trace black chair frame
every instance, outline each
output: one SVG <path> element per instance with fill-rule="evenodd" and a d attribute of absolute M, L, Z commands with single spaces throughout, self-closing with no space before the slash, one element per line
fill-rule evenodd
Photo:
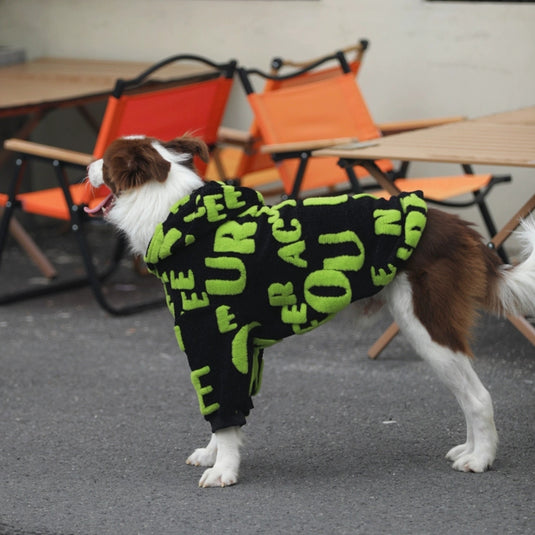
<path fill-rule="evenodd" d="M 455 208 L 464 208 L 472 206 L 477 206 L 490 237 L 496 235 L 497 229 L 486 202 L 486 198 L 495 185 L 512 181 L 511 175 L 493 175 L 487 186 L 473 194 L 473 198 L 467 201 L 442 201 L 426 198 L 427 202 L 440 206 Z M 377 189 L 376 186 L 364 186 L 357 177 L 353 167 L 365 167 L 372 176 L 379 174 L 393 182 L 398 178 L 406 178 L 409 162 L 402 162 L 397 170 L 384 174 L 373 161 L 342 158 L 337 162 L 346 172 L 350 186 L 349 192 L 360 193 L 369 190 Z M 242 67 L 238 68 L 238 73 L 244 89 L 248 95 L 254 93 L 254 89 L 250 79 L 250 75 L 256 75 L 265 79 L 276 80 L 283 80 L 299 76 L 318 67 L 324 63 L 335 60 L 339 62 L 342 72 L 347 73 L 351 71 L 344 53 L 339 51 L 334 54 L 321 59 L 301 69 L 282 75 L 267 73 L 258 69 L 246 69 Z M 275 162 L 287 159 L 299 158 L 299 165 L 294 180 L 291 193 L 282 197 L 297 198 L 300 192 L 303 179 L 307 164 L 311 157 L 313 150 L 298 151 L 276 152 L 270 155 Z M 462 167 L 464 174 L 473 174 L 472 166 L 463 163 Z M 508 261 L 507 256 L 503 248 L 499 248 L 498 252 L 504 261 Z M 272 66 L 275 70 L 281 65 L 280 61 L 276 57 Z M 340 193 L 339 189 L 336 193 Z"/>
<path fill-rule="evenodd" d="M 2 254 L 6 246 L 10 222 L 16 209 L 21 206 L 17 196 L 24 178 L 27 161 L 32 160 L 45 161 L 52 164 L 57 182 L 69 209 L 69 224 L 77 243 L 85 270 L 85 276 L 59 282 L 54 281 L 42 287 L 31 288 L 15 292 L 8 292 L 0 296 L 0 305 L 12 303 L 81 287 L 90 286 L 96 300 L 103 309 L 112 315 L 119 316 L 134 314 L 148 309 L 165 305 L 164 292 L 159 292 L 158 298 L 117 307 L 106 297 L 103 284 L 117 269 L 128 248 L 125 236 L 118 235 L 107 266 L 99 271 L 94 260 L 85 230 L 88 218 L 83 205 L 78 205 L 73 202 L 69 187 L 71 183 L 66 170 L 73 169 L 82 173 L 82 181 L 86 174 L 85 166 L 58 159 L 51 160 L 45 157 L 21 153 L 16 156 L 15 171 L 7 192 L 8 197 L 0 223 L 0 268 L 2 263 Z M 156 84 L 160 87 L 170 83 L 174 85 L 218 77 L 233 78 L 238 63 L 234 60 L 218 64 L 200 56 L 186 54 L 173 56 L 155 64 L 131 80 L 118 79 L 112 94 L 116 99 L 129 90 L 137 91 Z M 186 77 L 176 80 L 168 80 L 163 82 L 147 80 L 150 75 L 162 67 L 179 60 L 191 60 L 198 61 L 214 68 L 217 72 Z"/>

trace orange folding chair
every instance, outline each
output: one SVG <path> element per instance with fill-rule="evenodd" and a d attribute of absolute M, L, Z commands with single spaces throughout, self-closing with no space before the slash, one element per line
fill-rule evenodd
<path fill-rule="evenodd" d="M 270 153 L 277 166 L 287 195 L 294 198 L 306 191 L 321 192 L 343 184 L 349 185 L 352 191 L 359 192 L 366 188 L 362 179 L 370 176 L 366 170 L 349 162 L 340 162 L 337 158 L 313 157 L 312 152 L 318 148 L 347 143 L 371 143 L 382 135 L 374 122 L 343 53 L 339 52 L 302 69 L 280 76 L 265 73 L 257 69 L 238 68 L 238 72 L 264 143 L 262 150 Z M 472 174 L 471 168 L 464 166 L 464 174 L 457 176 L 418 178 L 406 178 L 402 175 L 406 168 L 404 164 L 401 173 L 395 173 L 392 161 L 382 160 L 375 163 L 395 184 L 401 191 L 422 190 L 428 202 L 455 207 L 478 206 L 490 235 L 496 234 L 495 226 L 484 198 L 497 183 L 509 181 L 510 176 L 493 176 L 489 174 Z M 329 77 L 320 77 L 305 84 L 283 87 L 275 91 L 256 92 L 251 78 L 257 77 L 275 82 L 300 77 L 324 68 L 327 62 L 336 62 L 339 72 Z M 369 186 L 379 195 L 388 195 L 374 183 Z M 463 194 L 471 194 L 469 201 L 452 199 Z"/>
<path fill-rule="evenodd" d="M 223 180 L 231 180 L 244 186 L 255 188 L 270 187 L 265 190 L 265 194 L 279 194 L 284 192 L 277 169 L 270 155 L 262 152 L 261 148 L 264 144 L 257 122 L 254 118 L 248 132 L 244 132 L 224 127 L 219 129 L 219 143 L 223 147 L 215 149 L 209 171 L 210 178 L 217 178 Z M 340 66 L 336 65 L 320 70 L 306 71 L 300 76 L 285 78 L 280 76 L 289 68 L 297 68 L 302 69 L 323 59 L 322 57 L 299 62 L 279 57 L 275 57 L 271 63 L 271 74 L 279 76 L 265 80 L 264 92 L 273 91 L 287 87 L 304 84 L 333 76 L 340 73 Z M 362 39 L 355 45 L 350 46 L 342 50 L 347 59 L 350 70 L 356 76 L 361 66 L 364 54 L 368 47 L 368 40 Z"/>
<path fill-rule="evenodd" d="M 357 133 L 361 140 L 377 138 L 381 133 L 373 123 L 362 129 L 361 112 L 367 112 L 363 102 L 350 97 L 354 83 L 354 75 L 343 54 L 339 52 L 335 55 L 327 56 L 305 67 L 283 75 L 268 74 L 256 69 L 238 69 L 256 124 L 264 143 L 260 151 L 268 151 L 280 174 L 286 195 L 296 197 L 304 191 L 329 189 L 354 178 L 336 165 L 336 159 L 311 158 L 312 150 L 337 143 L 357 140 Z M 253 76 L 265 78 L 268 89 L 256 93 L 251 80 Z M 361 187 L 356 179 L 352 187 L 356 192 Z M 305 78 L 307 83 L 297 84 L 294 79 Z M 276 91 L 269 90 L 270 85 L 280 85 Z M 392 166 L 387 162 L 385 169 Z"/>
<path fill-rule="evenodd" d="M 125 239 L 120 237 L 107 267 L 98 271 L 86 235 L 84 206 L 95 207 L 108 192 L 105 186 L 95 190 L 87 181 L 71 184 L 68 177 L 67 169 L 84 170 L 91 161 L 101 157 L 109 144 L 118 137 L 141 134 L 168 140 L 190 132 L 204 139 L 210 148 L 214 146 L 230 92 L 237 61 L 218 64 L 196 55 L 177 55 L 157 63 L 132 80 L 118 80 L 114 90 L 108 101 L 93 153 L 87 154 L 16 139 L 6 140 L 4 147 L 18 154 L 15 174 L 6 194 L 0 195 L 0 205 L 5 207 L 0 226 L 0 262 L 6 244 L 10 219 L 15 209 L 51 218 L 68 221 L 78 243 L 86 273 L 84 277 L 55 284 L 42 288 L 32 288 L 0 296 L 0 305 L 57 291 L 89 284 L 99 304 L 111 314 L 130 314 L 165 302 L 163 298 L 124 306 L 115 306 L 107 300 L 101 284 L 117 267 L 126 249 Z M 38 159 L 49 163 L 54 167 L 59 187 L 19 193 L 28 159 Z M 164 77 L 163 69 L 179 65 L 192 65 L 189 76 Z M 204 172 L 206 164 L 200 160 L 195 162 L 200 173 Z"/>
<path fill-rule="evenodd" d="M 339 53 L 329 59 L 339 61 L 344 73 L 297 87 L 282 88 L 277 91 L 257 93 L 251 81 L 253 75 L 272 80 L 272 75 L 253 69 L 238 68 L 239 74 L 261 134 L 266 144 L 262 149 L 270 152 L 273 159 L 277 164 L 287 193 L 292 197 L 296 197 L 305 191 L 349 182 L 352 192 L 361 192 L 365 187 L 361 179 L 369 173 L 351 161 L 313 157 L 314 150 L 331 145 L 349 143 L 371 143 L 381 135 L 371 116 L 343 54 Z M 495 184 L 511 181 L 510 176 L 495 176 L 488 174 L 473 175 L 471 167 L 463 165 L 464 174 L 458 176 L 419 178 L 405 178 L 407 164 L 403 164 L 400 172 L 396 173 L 390 160 L 374 162 L 401 191 L 423 190 L 427 202 L 459 208 L 476 205 L 479 209 L 490 236 L 496 235 L 496 228 L 485 200 Z M 397 325 L 393 324 L 368 352 L 371 357 L 376 357 L 397 332 Z M 389 195 L 375 186 L 375 195 Z M 470 200 L 454 199 L 465 194 L 470 194 Z M 303 69 L 285 76 L 302 76 Z M 317 69 L 325 60 L 305 69 Z"/>

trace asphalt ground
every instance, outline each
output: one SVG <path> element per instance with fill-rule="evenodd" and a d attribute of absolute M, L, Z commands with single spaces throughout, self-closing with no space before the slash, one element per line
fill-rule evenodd
<path fill-rule="evenodd" d="M 368 359 L 365 352 L 391 320 L 384 313 L 375 324 L 356 328 L 351 307 L 329 323 L 306 335 L 294 337 L 266 350 L 263 385 L 248 423 L 239 485 L 222 489 L 198 489 L 202 469 L 185 465 L 186 456 L 209 439 L 209 425 L 200 417 L 185 358 L 177 346 L 169 313 L 164 307 L 129 317 L 111 317 L 99 308 L 87 288 L 0 307 L 0 535 L 271 534 L 526 534 L 535 532 L 535 349 L 506 321 L 483 316 L 475 336 L 476 370 L 493 396 L 500 444 L 494 468 L 485 474 L 455 473 L 443 456 L 453 446 L 464 441 L 464 421 L 455 401 L 400 335 L 375 362 Z M 161 291 L 158 280 L 133 274 L 129 260 L 111 283 L 113 296 L 125 301 Z M 0 271 L 2 289 L 15 287 L 21 276 L 29 285 L 42 282 L 15 244 L 10 244 Z M 62 271 L 79 271 L 59 232 L 45 248 Z M 97 242 L 106 232 L 96 228 Z"/>

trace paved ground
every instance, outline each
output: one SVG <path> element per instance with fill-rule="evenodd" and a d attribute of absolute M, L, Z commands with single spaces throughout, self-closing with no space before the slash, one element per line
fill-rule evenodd
<path fill-rule="evenodd" d="M 0 308 L 0 535 L 261 534 L 533 534 L 535 479 L 535 350 L 506 322 L 484 317 L 478 332 L 476 369 L 493 395 L 501 442 L 494 470 L 484 474 L 455 473 L 443 457 L 447 450 L 464 439 L 462 417 L 452 398 L 400 337 L 376 362 L 366 358 L 366 349 L 389 322 L 385 316 L 376 325 L 355 332 L 351 310 L 306 336 L 292 338 L 267 350 L 263 386 L 248 424 L 240 484 L 227 489 L 200 489 L 196 486 L 202 470 L 183 463 L 190 452 L 208 439 L 209 427 L 200 417 L 184 357 L 177 348 L 168 312 L 164 308 L 128 318 L 112 318 L 98 308 L 87 289 Z M 8 256 L 13 271 L 23 270 L 24 261 L 13 247 Z M 13 273 L 0 270 L 2 289 L 11 286 Z M 114 290 L 131 299 L 132 287 L 121 283 Z M 143 281 L 143 292 L 159 291 L 159 286 Z"/>

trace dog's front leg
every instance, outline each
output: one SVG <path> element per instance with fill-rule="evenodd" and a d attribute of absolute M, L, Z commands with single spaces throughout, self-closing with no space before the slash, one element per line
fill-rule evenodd
<path fill-rule="evenodd" d="M 238 476 L 240 461 L 240 453 L 239 449 L 242 443 L 242 433 L 240 427 L 235 426 L 216 431 L 209 445 L 210 446 L 215 438 L 217 452 L 214 466 L 205 471 L 199 482 L 199 487 L 224 487 L 238 483 Z"/>

